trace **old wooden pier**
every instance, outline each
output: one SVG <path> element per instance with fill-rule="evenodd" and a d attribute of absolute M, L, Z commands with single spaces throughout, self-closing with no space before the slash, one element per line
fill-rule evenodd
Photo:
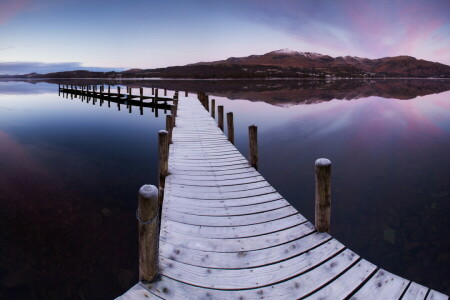
<path fill-rule="evenodd" d="M 257 148 L 256 125 L 249 128 L 251 154 L 248 162 L 233 145 L 232 114 L 227 114 L 229 137 L 223 134 L 224 110 L 222 106 L 217 107 L 219 125 L 211 115 L 216 113 L 215 102 L 200 92 L 198 99 L 174 100 L 173 116 L 167 116 L 167 131 L 159 131 L 159 187 L 144 185 L 139 192 L 139 208 L 136 214 L 139 221 L 139 246 L 140 282 L 117 299 L 123 300 L 142 299 L 375 299 L 447 299 L 446 295 L 400 277 L 378 267 L 356 254 L 329 234 L 330 207 L 331 203 L 330 184 L 331 162 L 326 159 L 316 160 L 316 216 L 315 225 L 309 222 L 266 181 L 257 170 Z"/>
<path fill-rule="evenodd" d="M 158 111 L 163 110 L 165 114 L 171 109 L 172 105 L 167 102 L 173 103 L 174 99 L 178 99 L 178 93 L 175 93 L 173 98 L 167 97 L 167 90 L 164 90 L 164 97 L 159 97 L 159 89 L 155 88 L 151 88 L 151 95 L 145 95 L 142 87 L 138 88 L 140 94 L 133 94 L 133 88 L 130 87 L 126 87 L 126 91 L 121 91 L 121 86 L 113 87 L 113 90 L 108 84 L 107 88 L 103 85 L 59 85 L 59 94 L 64 97 L 73 99 L 78 97 L 82 101 L 88 103 L 92 102 L 94 106 L 98 100 L 100 107 L 104 104 L 111 108 L 111 103 L 117 104 L 117 109 L 121 111 L 121 105 L 126 105 L 126 107 L 131 114 L 133 106 L 139 108 L 142 116 L 144 111 L 143 108 L 151 108 L 157 118 L 158 116 Z"/>

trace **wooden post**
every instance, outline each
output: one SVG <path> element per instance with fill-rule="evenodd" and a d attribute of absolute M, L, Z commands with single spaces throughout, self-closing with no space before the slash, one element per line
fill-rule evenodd
<path fill-rule="evenodd" d="M 188 91 L 186 89 L 185 93 L 185 97 L 188 97 Z"/>
<path fill-rule="evenodd" d="M 117 87 L 118 95 L 118 99 L 120 99 L 120 86 Z"/>
<path fill-rule="evenodd" d="M 168 141 L 168 132 L 165 130 L 161 130 L 158 132 L 159 154 L 159 166 L 158 170 L 159 176 L 158 175 L 159 181 L 159 203 L 162 208 L 162 203 L 163 199 L 165 182 L 165 178 L 168 174 L 168 156 L 169 152 Z"/>
<path fill-rule="evenodd" d="M 60 96 L 61 92 L 61 87 L 59 83 L 58 85 L 58 96 Z"/>
<path fill-rule="evenodd" d="M 152 282 L 158 274 L 159 270 L 158 264 L 159 244 L 160 220 L 160 208 L 158 198 L 158 189 L 152 185 L 144 185 L 139 189 L 138 204 L 138 209 L 136 212 L 136 217 L 138 220 L 139 244 L 139 280 L 148 282 Z"/>
<path fill-rule="evenodd" d="M 218 107 L 218 126 L 223 132 L 224 128 L 224 113 L 223 106 L 221 105 L 219 106 Z"/>
<path fill-rule="evenodd" d="M 112 96 L 111 95 L 110 89 L 110 85 L 108 85 L 108 97 Z"/>
<path fill-rule="evenodd" d="M 233 144 L 234 144 L 234 127 L 233 114 L 232 112 L 228 112 L 227 115 L 227 119 L 228 137 L 229 141 Z"/>
<path fill-rule="evenodd" d="M 142 103 L 143 99 L 143 89 L 144 88 L 140 87 L 140 100 Z"/>
<path fill-rule="evenodd" d="M 324 158 L 316 159 L 315 166 L 316 189 L 315 196 L 315 226 L 318 232 L 330 232 L 330 219 L 331 197 L 331 185 L 330 181 L 331 173 L 331 161 Z"/>
<path fill-rule="evenodd" d="M 205 108 L 209 113 L 209 96 L 205 96 Z"/>
<path fill-rule="evenodd" d="M 215 99 L 212 99 L 211 102 L 211 115 L 214 120 L 215 118 Z"/>
<path fill-rule="evenodd" d="M 249 135 L 249 161 L 250 165 L 256 169 L 258 169 L 258 152 L 257 131 L 257 127 L 256 125 L 252 125 L 248 127 Z"/>
<path fill-rule="evenodd" d="M 168 133 L 169 144 L 173 143 L 172 142 L 172 138 L 173 124 L 174 116 L 170 115 L 166 115 L 166 130 Z"/>
<path fill-rule="evenodd" d="M 172 105 L 171 108 L 171 113 L 173 117 L 173 126 L 176 126 L 176 111 L 177 109 L 175 105 Z"/>
<path fill-rule="evenodd" d="M 153 96 L 155 92 L 155 88 L 153 87 L 152 87 L 152 94 Z"/>
<path fill-rule="evenodd" d="M 155 90 L 155 96 L 157 102 L 158 100 L 159 94 L 159 90 L 157 87 Z"/>
<path fill-rule="evenodd" d="M 164 96 L 167 96 L 167 89 L 164 89 Z"/>

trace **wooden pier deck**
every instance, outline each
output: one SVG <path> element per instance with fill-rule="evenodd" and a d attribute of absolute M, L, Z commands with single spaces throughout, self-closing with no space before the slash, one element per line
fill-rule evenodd
<path fill-rule="evenodd" d="M 449 299 L 446 295 L 390 273 L 365 260 L 327 233 L 321 233 L 279 194 L 247 161 L 221 131 L 214 120 L 198 100 L 183 99 L 179 101 L 175 127 L 169 154 L 169 174 L 166 178 L 161 220 L 159 247 L 160 277 L 152 283 L 139 283 L 117 299 L 122 300 L 148 299 L 376 299 Z"/>

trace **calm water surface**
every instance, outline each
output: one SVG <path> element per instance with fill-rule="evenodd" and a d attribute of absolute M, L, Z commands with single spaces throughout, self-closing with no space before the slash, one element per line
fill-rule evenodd
<path fill-rule="evenodd" d="M 248 152 L 247 126 L 255 123 L 259 128 L 260 171 L 273 186 L 308 219 L 313 220 L 314 198 L 314 160 L 325 156 L 332 160 L 332 234 L 351 249 L 370 261 L 390 271 L 449 294 L 449 255 L 450 145 L 450 85 L 448 81 L 334 82 L 276 82 L 140 81 L 129 84 L 135 87 L 167 87 L 169 97 L 174 93 L 170 90 L 190 90 L 189 97 L 195 98 L 195 91 L 204 90 L 228 111 L 234 111 L 236 147 L 246 156 Z M 116 104 L 101 106 L 58 96 L 56 82 L 0 82 L 0 299 L 112 299 L 125 291 L 137 281 L 137 224 L 135 218 L 138 189 L 143 183 L 157 183 L 157 131 L 165 127 L 164 111 L 160 111 L 157 119 L 148 107 L 141 116 L 137 108 L 130 113 L 123 105 L 119 112 Z"/>

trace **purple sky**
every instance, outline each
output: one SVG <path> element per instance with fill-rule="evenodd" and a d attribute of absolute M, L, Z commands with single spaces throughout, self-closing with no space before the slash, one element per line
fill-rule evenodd
<path fill-rule="evenodd" d="M 100 70 L 127 68 L 151 68 L 222 59 L 232 56 L 242 56 L 265 53 L 276 49 L 287 48 L 299 51 L 309 51 L 336 56 L 347 55 L 374 58 L 399 55 L 410 55 L 418 58 L 450 64 L 450 0 L 301 0 L 166 0 L 126 0 L 0 0 L 0 74 L 53 71 L 82 68 L 96 67 Z"/>

